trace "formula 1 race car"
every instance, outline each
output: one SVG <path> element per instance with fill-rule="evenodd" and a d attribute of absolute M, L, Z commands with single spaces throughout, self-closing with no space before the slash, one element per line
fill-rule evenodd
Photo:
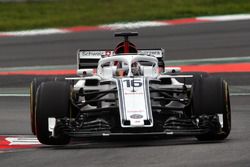
<path fill-rule="evenodd" d="M 128 33 L 116 33 L 115 37 L 123 37 L 124 41 L 119 44 L 114 50 L 79 50 L 77 56 L 77 73 L 80 77 L 64 78 L 35 78 L 31 84 L 30 91 L 31 125 L 33 133 L 41 143 L 49 145 L 61 145 L 68 144 L 71 137 L 93 137 L 126 136 L 194 136 L 199 140 L 223 140 L 229 135 L 231 128 L 231 115 L 229 91 L 227 82 L 219 77 L 211 76 L 204 72 L 196 72 L 188 73 L 181 72 L 179 67 L 165 67 L 163 59 L 164 55 L 164 49 L 139 49 L 127 39 L 131 36 L 137 36 L 138 34 L 134 32 Z"/>

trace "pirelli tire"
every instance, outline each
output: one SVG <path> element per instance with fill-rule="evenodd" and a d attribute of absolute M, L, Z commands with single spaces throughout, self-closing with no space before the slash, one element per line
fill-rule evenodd
<path fill-rule="evenodd" d="M 196 136 L 197 139 L 202 141 L 211 140 L 223 140 L 229 136 L 231 129 L 231 110 L 230 103 L 229 90 L 228 85 L 226 81 L 219 77 L 209 76 L 210 77 L 200 78 L 196 78 L 196 80 L 194 84 L 193 95 L 193 114 L 197 116 L 204 115 L 217 115 L 222 114 L 223 118 L 223 127 L 221 127 L 219 131 L 211 131 L 205 134 Z"/>
<path fill-rule="evenodd" d="M 69 117 L 70 105 L 70 86 L 68 82 L 64 81 L 48 81 L 50 82 L 45 82 L 41 84 L 37 92 L 37 97 L 36 102 L 37 102 L 35 115 L 36 125 L 36 135 L 38 139 L 42 144 L 51 145 L 64 145 L 69 143 L 70 141 L 70 137 L 66 135 L 62 132 L 61 131 L 57 132 L 56 137 L 51 137 L 51 132 L 49 132 L 48 127 L 48 118 L 52 117 L 55 118 L 60 118 Z"/>
<path fill-rule="evenodd" d="M 35 116 L 36 99 L 35 101 L 36 97 L 36 94 L 38 89 L 41 84 L 41 83 L 51 81 L 62 80 L 62 78 L 54 77 L 37 77 L 39 78 L 34 78 L 30 85 L 30 116 L 31 126 L 31 130 L 34 135 L 36 134 L 35 119 L 34 114 Z"/>

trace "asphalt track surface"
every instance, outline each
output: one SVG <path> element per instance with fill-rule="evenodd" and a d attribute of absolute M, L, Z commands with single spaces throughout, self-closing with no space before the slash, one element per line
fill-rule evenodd
<path fill-rule="evenodd" d="M 60 147 L 51 147 L 43 146 L 38 148 L 18 150 L 12 150 L 9 152 L 0 153 L 0 166 L 23 166 L 27 167 L 32 166 L 94 166 L 142 166 L 146 167 L 159 166 L 239 166 L 249 166 L 250 162 L 250 102 L 249 104 L 250 96 L 245 96 L 232 94 L 231 98 L 232 116 L 232 130 L 230 136 L 224 142 L 199 142 L 194 138 L 154 140 L 142 140 L 104 141 L 74 141 L 71 145 Z M 146 28 L 135 30 L 141 33 L 139 37 L 132 40 L 138 44 L 138 48 L 151 48 L 158 47 L 166 48 L 167 54 L 167 59 L 171 60 L 176 59 L 190 59 L 220 57 L 238 57 L 250 56 L 250 21 L 235 21 L 231 22 L 205 23 L 200 24 L 182 25 L 170 27 Z M 71 65 L 76 63 L 75 54 L 77 49 L 95 49 L 112 48 L 119 40 L 113 38 L 113 31 L 98 31 L 96 32 L 88 32 L 59 35 L 24 37 L 0 38 L 0 67 L 32 66 L 55 65 Z M 29 106 L 28 97 L 0 97 L 0 135 L 31 135 L 29 124 Z M 228 74 L 217 74 L 227 79 L 233 92 L 238 88 L 240 93 L 244 93 L 249 90 L 250 80 L 250 74 L 246 73 L 235 74 L 232 73 Z M 33 76 L 18 76 L 6 77 L 1 76 L 0 81 L 2 90 L 8 90 L 9 87 L 13 90 L 26 89 Z"/>

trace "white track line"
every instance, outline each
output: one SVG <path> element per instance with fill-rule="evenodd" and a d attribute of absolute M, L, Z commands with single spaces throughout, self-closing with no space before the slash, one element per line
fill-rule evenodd
<path fill-rule="evenodd" d="M 33 70 L 57 70 L 64 69 L 62 70 L 69 69 L 77 69 L 77 66 L 75 65 L 53 65 L 49 66 L 30 66 L 14 67 L 6 67 L 0 68 L 1 73 L 2 72 L 17 71 Z"/>
<path fill-rule="evenodd" d="M 230 93 L 230 96 L 250 96 L 250 93 Z"/>
<path fill-rule="evenodd" d="M 42 35 L 57 34 L 67 33 L 70 32 L 65 30 L 54 28 L 49 28 L 47 29 L 41 29 L 33 30 L 17 31 L 9 32 L 5 32 L 4 35 L 11 36 L 27 36 Z"/>
<path fill-rule="evenodd" d="M 0 94 L 0 97 L 28 97 L 31 95 L 29 94 L 9 94 L 5 93 L 7 94 L 3 93 L 5 94 Z"/>
<path fill-rule="evenodd" d="M 207 16 L 197 17 L 198 20 L 202 20 L 217 21 L 233 21 L 242 20 L 246 20 L 250 19 L 250 14 L 236 14 L 234 15 L 230 15 L 214 16 Z"/>
<path fill-rule="evenodd" d="M 153 27 L 166 26 L 170 24 L 161 22 L 154 21 L 141 21 L 137 22 L 133 22 L 123 23 L 118 23 L 103 25 L 102 25 L 98 27 L 105 28 L 114 30 L 121 29 L 132 29 L 136 28 Z"/>

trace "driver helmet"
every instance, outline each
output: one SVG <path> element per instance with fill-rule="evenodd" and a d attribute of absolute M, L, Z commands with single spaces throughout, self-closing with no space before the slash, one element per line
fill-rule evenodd
<path fill-rule="evenodd" d="M 131 71 L 134 76 L 137 76 L 141 75 L 141 68 L 139 63 L 137 62 L 133 62 L 131 65 Z"/>

